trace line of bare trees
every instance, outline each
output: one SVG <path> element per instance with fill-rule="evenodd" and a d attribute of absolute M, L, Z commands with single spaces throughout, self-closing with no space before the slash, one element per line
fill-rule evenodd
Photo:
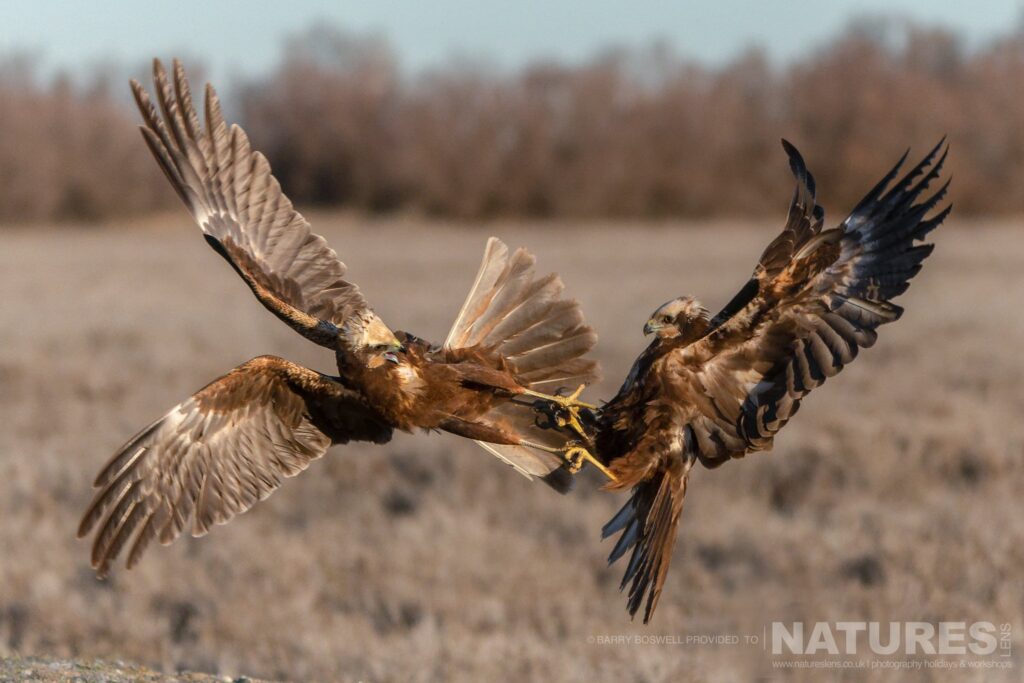
<path fill-rule="evenodd" d="M 752 215 L 784 206 L 791 186 L 777 138 L 786 136 L 804 151 L 829 207 L 850 207 L 909 144 L 921 152 L 945 133 L 951 138 L 955 204 L 962 213 L 1004 213 L 1024 211 L 1024 32 L 1012 33 L 980 49 L 968 50 L 954 33 L 877 21 L 856 23 L 826 46 L 781 69 L 754 51 L 714 70 L 678 57 L 664 47 L 609 52 L 582 65 L 535 64 L 510 73 L 456 63 L 412 76 L 402 73 L 392 49 L 383 41 L 319 27 L 292 39 L 280 65 L 262 80 L 233 85 L 228 116 L 243 123 L 296 204 L 346 207 L 373 212 L 404 210 L 467 219 L 512 215 L 538 217 L 642 217 Z M 104 86 L 82 87 L 63 79 L 44 84 L 14 63 L 0 66 L 0 219 L 11 221 L 100 219 L 163 208 L 175 202 L 139 139 L 127 101 Z"/>

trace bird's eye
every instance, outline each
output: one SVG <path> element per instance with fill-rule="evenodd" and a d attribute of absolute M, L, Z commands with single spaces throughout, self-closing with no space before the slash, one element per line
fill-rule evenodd
<path fill-rule="evenodd" d="M 660 316 L 659 321 L 662 323 L 669 323 L 671 318 L 667 315 L 664 315 Z"/>

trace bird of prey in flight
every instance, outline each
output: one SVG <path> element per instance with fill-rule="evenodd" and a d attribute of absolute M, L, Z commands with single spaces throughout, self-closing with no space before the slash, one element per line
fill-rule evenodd
<path fill-rule="evenodd" d="M 126 546 L 128 567 L 134 566 L 152 538 L 168 545 L 189 525 L 196 536 L 244 511 L 276 489 L 284 478 L 298 474 L 332 445 L 351 441 L 388 442 L 394 430 L 442 430 L 472 439 L 528 477 L 540 477 L 558 490 L 567 491 L 572 478 L 564 464 L 575 456 L 564 435 L 538 427 L 525 399 L 548 401 L 573 419 L 581 404 L 575 398 L 542 393 L 569 384 L 584 385 L 596 379 L 597 365 L 584 356 L 597 341 L 575 302 L 562 297 L 563 286 L 557 275 L 536 276 L 533 256 L 521 249 L 511 254 L 496 238 L 488 242 L 479 273 L 444 345 L 433 345 L 410 334 L 392 331 L 370 307 L 356 286 L 344 278 L 346 267 L 285 197 L 264 156 L 252 148 L 242 128 L 225 124 L 215 91 L 207 85 L 204 120 L 201 125 L 181 63 L 174 61 L 172 82 L 158 60 L 154 62 L 156 107 L 138 82 L 131 85 L 142 116 L 144 140 L 211 246 L 235 270 L 263 306 L 304 337 L 335 352 L 339 376 L 329 376 L 270 355 L 252 359 L 214 381 L 131 438 L 103 468 L 94 482 L 98 490 L 77 531 L 82 538 L 97 528 L 90 560 L 101 576 Z"/>
<path fill-rule="evenodd" d="M 632 616 L 644 605 L 644 621 L 651 619 L 664 585 L 690 471 L 698 461 L 709 469 L 752 452 L 771 449 L 775 434 L 795 415 L 802 399 L 875 342 L 878 326 L 898 320 L 903 309 L 890 301 L 905 291 L 934 246 L 919 242 L 948 216 L 949 206 L 928 217 L 945 196 L 948 182 L 928 197 L 924 192 L 938 177 L 947 154 L 941 141 L 919 164 L 893 184 L 907 155 L 873 188 L 838 227 L 822 231 L 824 212 L 815 200 L 815 182 L 795 147 L 783 141 L 797 183 L 785 227 L 765 250 L 749 281 L 721 312 L 713 316 L 693 298 L 680 296 L 657 309 L 643 329 L 656 337 L 636 361 L 616 396 L 587 419 L 590 449 L 614 477 L 604 488 L 633 491 L 625 506 L 604 526 L 603 537 L 620 534 L 608 560 L 613 563 L 632 549 L 620 589 L 628 587 L 628 610 Z"/>

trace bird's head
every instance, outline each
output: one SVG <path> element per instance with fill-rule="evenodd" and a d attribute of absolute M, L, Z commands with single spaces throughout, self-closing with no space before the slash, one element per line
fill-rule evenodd
<path fill-rule="evenodd" d="M 644 326 L 643 331 L 645 335 L 655 334 L 661 339 L 673 339 L 682 337 L 693 338 L 702 334 L 707 328 L 710 319 L 709 312 L 696 300 L 691 297 L 679 297 L 668 302 L 656 309 Z"/>
<path fill-rule="evenodd" d="M 363 359 L 368 368 L 377 368 L 388 363 L 397 364 L 401 362 L 401 354 L 405 352 L 405 347 L 397 337 L 377 315 L 371 311 L 367 311 L 351 318 L 339 331 L 339 336 L 345 345 Z"/>

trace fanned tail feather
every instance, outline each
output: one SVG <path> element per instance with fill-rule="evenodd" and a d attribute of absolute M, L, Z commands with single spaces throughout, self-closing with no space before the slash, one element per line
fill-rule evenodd
<path fill-rule="evenodd" d="M 451 348 L 483 347 L 493 349 L 507 360 L 518 375 L 531 386 L 542 382 L 547 385 L 588 383 L 597 379 L 597 364 L 583 357 L 596 344 L 596 334 L 585 322 L 578 302 L 561 297 L 565 286 L 554 273 L 539 278 L 534 271 L 535 258 L 526 249 L 519 249 L 510 255 L 508 249 L 499 239 L 491 237 L 488 241 L 481 267 L 473 286 L 444 344 Z"/>
<path fill-rule="evenodd" d="M 523 384 L 536 391 L 551 393 L 560 388 L 592 383 L 598 376 L 597 363 L 585 357 L 596 342 L 596 334 L 584 321 L 578 302 L 563 298 L 564 285 L 555 273 L 539 277 L 534 270 L 535 259 L 525 248 L 511 252 L 498 238 L 488 239 L 481 265 L 472 287 L 445 341 L 447 348 L 485 348 L 502 356 Z M 559 474 L 562 461 L 557 455 L 542 453 L 518 446 L 477 443 L 528 477 L 540 476 L 557 490 L 568 490 L 569 481 Z M 536 443 L 560 447 L 565 438 L 555 432 L 537 427 L 532 413 L 521 406 L 499 406 L 486 417 Z M 547 463 L 538 469 L 537 462 Z"/>

